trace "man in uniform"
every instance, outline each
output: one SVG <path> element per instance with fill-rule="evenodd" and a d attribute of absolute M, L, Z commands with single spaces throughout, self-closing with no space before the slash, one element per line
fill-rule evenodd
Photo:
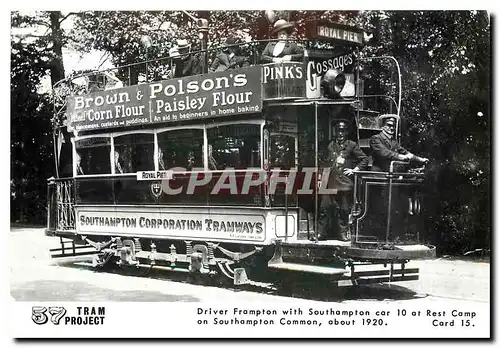
<path fill-rule="evenodd" d="M 415 161 L 423 163 L 426 163 L 430 160 L 415 155 L 411 153 L 399 144 L 395 137 L 397 122 L 397 117 L 394 115 L 381 115 L 378 120 L 382 123 L 382 132 L 371 137 L 370 142 L 370 146 L 372 150 L 373 164 L 372 171 L 388 171 L 390 166 L 391 161 Z"/>
<path fill-rule="evenodd" d="M 336 124 L 334 137 L 328 146 L 328 157 L 326 164 L 331 170 L 329 175 L 327 189 L 337 189 L 337 193 L 333 195 L 321 195 L 318 223 L 318 239 L 327 239 L 332 228 L 336 233 L 334 238 L 345 241 L 350 239 L 347 235 L 348 227 L 348 220 L 352 197 L 351 198 L 353 183 L 351 179 L 352 175 L 356 171 L 366 170 L 368 163 L 368 158 L 354 141 L 347 139 L 349 125 L 347 121 L 339 120 Z M 332 224 L 332 220 L 336 222 Z"/>

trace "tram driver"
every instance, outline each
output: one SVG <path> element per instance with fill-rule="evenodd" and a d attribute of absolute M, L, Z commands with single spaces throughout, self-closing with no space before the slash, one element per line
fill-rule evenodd
<path fill-rule="evenodd" d="M 422 163 L 426 163 L 430 160 L 428 158 L 416 156 L 401 146 L 395 138 L 397 119 L 394 115 L 381 115 L 378 120 L 382 125 L 382 132 L 371 137 L 370 142 L 370 146 L 372 151 L 373 163 L 372 171 L 388 171 L 390 166 L 391 161 L 414 161 Z"/>
<path fill-rule="evenodd" d="M 330 167 L 331 171 L 328 179 L 327 188 L 332 189 L 337 189 L 337 193 L 332 195 L 323 194 L 321 196 L 318 219 L 318 239 L 323 240 L 332 238 L 344 241 L 348 241 L 348 222 L 350 210 L 352 206 L 352 193 L 353 183 L 351 177 L 355 171 L 361 171 L 367 169 L 369 159 L 356 142 L 348 139 L 349 122 L 342 120 L 338 120 L 335 126 L 335 133 L 332 140 L 328 146 L 328 157 L 326 161 L 326 166 Z M 331 231 L 335 234 L 333 236 L 329 235 Z"/>

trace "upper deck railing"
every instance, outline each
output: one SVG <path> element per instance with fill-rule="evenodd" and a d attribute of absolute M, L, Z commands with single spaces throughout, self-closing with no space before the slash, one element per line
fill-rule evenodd
<path fill-rule="evenodd" d="M 346 76 L 346 83 L 342 91 L 342 97 L 353 100 L 376 98 L 384 98 L 393 103 L 399 114 L 400 102 L 396 103 L 395 98 L 389 95 L 366 95 L 363 91 L 363 81 L 359 74 L 360 55 L 358 45 L 347 44 L 335 46 L 327 42 L 290 39 L 286 41 L 296 44 L 299 54 L 294 56 L 292 61 L 273 63 L 268 59 L 263 59 L 263 52 L 269 43 L 280 41 L 279 39 L 271 39 L 232 44 L 170 56 L 157 58 L 124 65 L 113 68 L 76 74 L 54 84 L 54 124 L 56 128 L 67 124 L 68 109 L 75 106 L 74 97 L 97 94 L 97 98 L 104 98 L 112 92 L 101 94 L 111 90 L 123 91 L 134 86 L 133 90 L 129 89 L 130 93 L 146 90 L 142 85 L 155 84 L 155 88 L 164 88 L 167 81 L 180 78 L 185 81 L 184 85 L 191 83 L 201 85 L 207 73 L 214 72 L 213 79 L 227 79 L 234 76 L 231 72 L 239 66 L 231 66 L 225 71 L 218 71 L 215 64 L 220 54 L 230 47 L 237 47 L 236 55 L 240 57 L 238 65 L 246 68 L 244 73 L 248 75 L 251 87 L 241 93 L 248 93 L 255 91 L 255 98 L 261 97 L 253 103 L 251 110 L 262 106 L 262 100 L 290 98 L 294 99 L 309 98 L 319 98 L 321 94 L 320 82 L 322 77 L 328 70 L 333 69 Z M 183 69 L 186 62 L 183 58 L 192 59 L 197 67 L 179 74 L 174 68 Z M 162 90 L 167 97 L 178 97 L 175 93 L 169 94 Z M 225 88 L 228 93 L 236 92 L 234 88 Z M 200 88 L 207 90 L 211 82 L 207 81 L 207 85 Z M 401 87 L 399 82 L 399 95 L 401 95 Z M 104 109 L 98 112 L 109 112 Z M 251 68 L 259 65 L 259 69 Z M 204 110 L 209 113 L 213 110 Z"/>
<path fill-rule="evenodd" d="M 169 56 L 145 60 L 134 63 L 122 65 L 113 68 L 101 69 L 94 71 L 77 73 L 57 82 L 54 86 L 54 89 L 66 84 L 70 91 L 74 94 L 80 94 L 91 93 L 93 88 L 104 90 L 106 87 L 104 83 L 99 84 L 98 77 L 104 80 L 105 76 L 109 79 L 108 73 L 113 73 L 120 81 L 124 87 L 139 84 L 169 79 L 174 77 L 171 69 L 175 64 L 175 60 L 191 56 L 197 57 L 199 61 L 201 69 L 200 73 L 206 73 L 211 72 L 210 68 L 217 55 L 230 47 L 236 47 L 239 51 L 240 56 L 247 58 L 248 66 L 252 66 L 270 63 L 262 60 L 262 54 L 265 47 L 268 43 L 273 42 L 284 41 L 277 39 L 269 39 L 265 40 L 256 40 L 248 42 L 229 45 L 224 45 L 202 50 L 193 51 L 177 55 L 175 57 Z M 307 51 L 303 58 L 308 58 L 312 51 L 314 56 L 320 58 L 330 58 L 336 54 L 340 55 L 346 51 L 354 52 L 355 48 L 347 46 L 341 48 L 330 45 L 319 48 L 309 40 L 288 39 L 287 42 L 296 43 L 303 52 Z M 344 69 L 344 62 L 336 63 L 331 62 L 330 67 L 342 70 Z M 207 64 L 204 64 L 204 55 L 208 55 Z M 349 57 L 351 66 L 354 62 L 354 58 Z M 140 79 L 144 76 L 144 80 Z"/>

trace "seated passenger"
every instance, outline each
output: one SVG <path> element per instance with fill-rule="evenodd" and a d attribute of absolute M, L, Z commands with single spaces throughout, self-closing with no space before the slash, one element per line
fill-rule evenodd
<path fill-rule="evenodd" d="M 77 175 L 84 175 L 84 172 L 81 166 L 81 156 L 77 151 L 76 153 L 76 171 Z"/>
<path fill-rule="evenodd" d="M 269 42 L 262 53 L 261 58 L 261 63 L 269 63 L 287 61 L 302 61 L 304 53 L 302 49 L 296 44 L 292 42 L 286 41 L 289 37 L 289 34 L 292 30 L 293 24 L 281 19 L 275 22 L 272 33 L 277 35 L 277 37 L 280 41 Z"/>
<path fill-rule="evenodd" d="M 165 170 L 167 169 L 165 165 L 164 159 L 164 155 L 163 151 L 159 146 L 158 151 L 158 156 L 159 166 L 159 170 Z"/>
<path fill-rule="evenodd" d="M 123 174 L 123 170 L 119 160 L 119 153 L 120 152 L 116 151 L 114 153 L 114 160 L 115 170 L 115 174 Z"/>
<path fill-rule="evenodd" d="M 372 150 L 373 164 L 372 171 L 388 171 L 390 166 L 391 161 L 409 161 L 413 160 L 422 163 L 426 163 L 430 160 L 414 155 L 400 145 L 398 141 L 395 139 L 395 135 L 397 126 L 397 118 L 393 115 L 380 115 L 379 120 L 382 124 L 382 132 L 371 137 L 370 142 L 370 146 Z"/>
<path fill-rule="evenodd" d="M 103 91 L 103 84 L 98 77 L 94 75 L 89 75 L 91 76 L 86 77 L 88 82 L 88 93 L 92 93 L 101 91 L 102 89 Z"/>
<path fill-rule="evenodd" d="M 142 73 L 141 72 L 138 76 L 138 84 L 146 84 L 147 82 L 146 74 Z"/>
<path fill-rule="evenodd" d="M 208 170 L 216 170 L 218 169 L 218 165 L 213 156 L 213 146 L 209 144 L 208 147 Z M 204 146 L 202 146 L 202 151 L 204 151 Z"/>
<path fill-rule="evenodd" d="M 180 57 L 174 58 L 175 70 L 173 74 L 174 79 L 175 78 L 196 75 L 202 73 L 202 66 L 200 60 L 195 55 L 189 54 L 191 45 L 189 44 L 187 40 L 183 39 L 181 40 L 177 40 L 177 47 Z"/>
<path fill-rule="evenodd" d="M 124 86 L 122 81 L 118 78 L 116 76 L 114 72 L 112 71 L 105 71 L 104 73 L 106 82 L 105 83 L 105 90 L 120 88 Z"/>
<path fill-rule="evenodd" d="M 239 51 L 239 46 L 230 46 L 237 44 L 237 40 L 233 37 L 227 38 L 223 52 L 219 53 L 215 59 L 210 67 L 210 72 L 214 72 L 223 71 L 240 67 L 245 67 L 250 65 L 248 57 L 238 55 Z"/>

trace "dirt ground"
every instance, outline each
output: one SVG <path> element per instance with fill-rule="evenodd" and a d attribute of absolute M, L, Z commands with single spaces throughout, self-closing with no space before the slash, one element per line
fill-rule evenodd
<path fill-rule="evenodd" d="M 141 279 L 138 283 L 138 278 L 121 274 L 113 274 L 95 271 L 69 263 L 58 265 L 51 264 L 49 249 L 58 246 L 58 239 L 44 236 L 43 229 L 37 228 L 12 228 L 9 237 L 9 258 L 11 293 L 16 300 L 32 300 L 37 299 L 55 300 L 68 297 L 77 300 L 110 300 L 177 301 L 201 301 L 210 300 L 222 295 L 237 298 L 243 296 L 249 300 L 256 299 L 274 301 L 279 300 L 280 296 L 269 296 L 269 291 L 264 289 L 237 291 L 191 284 L 179 280 L 183 275 L 172 275 L 162 279 Z M 368 298 L 378 300 L 392 296 L 394 300 L 408 298 L 408 293 L 417 298 L 429 296 L 436 298 L 484 302 L 490 302 L 490 263 L 444 259 L 436 259 L 425 261 L 411 261 L 407 268 L 420 267 L 420 277 L 419 281 L 413 281 L 381 285 L 376 292 L 371 288 L 364 288 L 351 293 L 344 293 L 344 299 L 359 300 Z M 290 294 L 299 301 L 311 299 L 307 294 Z"/>

